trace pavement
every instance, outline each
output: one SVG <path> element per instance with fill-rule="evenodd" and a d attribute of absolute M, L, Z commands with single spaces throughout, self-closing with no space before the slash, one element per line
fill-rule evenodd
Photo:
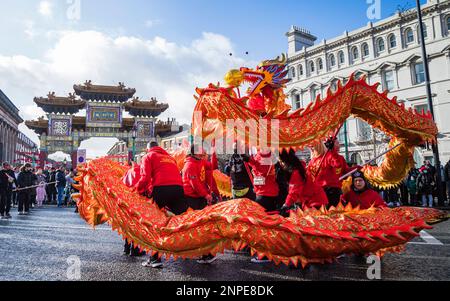
<path fill-rule="evenodd" d="M 12 212 L 13 220 L 0 220 L 0 250 L 2 257 L 0 264 L 0 280 L 14 280 L 63 281 L 73 280 L 92 281 L 166 281 L 297 281 L 326 280 L 368 280 L 368 269 L 372 265 L 364 260 L 349 255 L 339 259 L 337 263 L 322 265 L 314 265 L 305 269 L 295 269 L 284 266 L 276 266 L 272 263 L 260 265 L 250 263 L 250 257 L 229 252 L 218 256 L 217 261 L 208 266 L 201 265 L 192 260 L 174 262 L 170 259 L 162 269 L 145 268 L 140 265 L 146 257 L 135 258 L 122 255 L 123 242 L 119 235 L 106 225 L 99 226 L 95 230 L 89 226 L 75 213 L 73 208 L 64 208 L 46 207 L 42 209 L 34 209 L 30 216 L 18 216 L 16 211 Z M 382 258 L 380 273 L 381 280 L 450 280 L 450 221 L 435 225 L 434 229 L 425 231 L 417 238 L 407 245 L 405 253 L 400 254 L 389 254 Z"/>

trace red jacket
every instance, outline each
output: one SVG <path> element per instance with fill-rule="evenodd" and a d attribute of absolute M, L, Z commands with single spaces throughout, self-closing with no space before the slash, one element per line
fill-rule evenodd
<path fill-rule="evenodd" d="M 189 156 L 186 159 L 182 174 L 183 185 L 185 196 L 192 198 L 203 198 L 211 194 L 208 183 L 207 169 L 211 168 L 207 161 Z"/>
<path fill-rule="evenodd" d="M 385 203 L 379 194 L 375 191 L 371 189 L 367 189 L 367 190 L 363 192 L 358 194 L 352 188 L 352 190 L 341 197 L 341 200 L 345 203 L 346 203 L 350 202 L 351 203 L 353 207 L 355 207 L 359 205 L 361 209 L 368 209 L 374 204 L 375 207 L 386 207 Z"/>
<path fill-rule="evenodd" d="M 142 159 L 140 174 L 140 178 L 135 187 L 140 194 L 146 191 L 152 192 L 154 186 L 181 186 L 183 185 L 180 173 L 177 166 L 175 159 L 170 156 L 165 150 L 159 147 L 153 147 Z"/>
<path fill-rule="evenodd" d="M 252 168 L 254 179 L 258 177 L 265 177 L 265 185 L 254 185 L 254 191 L 257 196 L 276 197 L 279 195 L 279 187 L 276 181 L 276 173 L 275 166 L 271 160 L 272 154 L 266 154 L 264 155 L 259 152 L 254 156 L 250 157 L 249 164 Z"/>
<path fill-rule="evenodd" d="M 339 181 L 339 178 L 349 172 L 350 170 L 344 157 L 340 155 L 335 151 L 329 151 L 325 156 L 319 173 L 316 178 L 315 175 L 316 175 L 323 157 L 324 156 L 320 156 L 312 159 L 308 166 L 308 173 L 317 185 L 324 187 L 332 187 L 342 189 L 342 181 Z"/>
<path fill-rule="evenodd" d="M 312 181 L 312 180 L 308 175 L 306 181 L 302 178 L 298 170 L 294 170 L 291 176 L 289 184 L 289 189 L 287 198 L 285 204 L 290 207 L 295 204 L 299 203 L 308 208 L 325 206 L 329 203 L 326 195 L 323 189 Z"/>

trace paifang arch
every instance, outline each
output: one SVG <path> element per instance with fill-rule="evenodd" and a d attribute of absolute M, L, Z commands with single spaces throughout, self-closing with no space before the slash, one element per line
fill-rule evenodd
<path fill-rule="evenodd" d="M 129 150 L 128 159 L 132 159 L 133 131 L 135 129 L 135 146 L 136 152 L 144 151 L 148 142 L 158 136 L 164 136 L 178 130 L 175 126 L 175 120 L 164 122 L 157 119 L 158 116 L 169 108 L 169 104 L 159 103 L 154 97 L 147 101 L 143 101 L 134 96 L 137 90 L 126 87 L 122 82 L 117 86 L 94 85 L 90 80 L 81 85 L 73 85 L 74 92 L 65 97 L 56 96 L 55 92 L 51 92 L 45 97 L 35 97 L 34 102 L 46 112 L 46 117 L 41 117 L 36 120 L 26 121 L 26 125 L 37 133 L 40 139 L 39 166 L 44 166 L 50 153 L 61 151 L 71 155 L 72 167 L 77 167 L 77 151 L 82 141 L 92 138 L 101 137 L 116 138 L 127 143 Z M 75 116 L 81 109 L 86 111 L 85 116 Z M 124 117 L 124 112 L 128 112 L 131 118 Z"/>

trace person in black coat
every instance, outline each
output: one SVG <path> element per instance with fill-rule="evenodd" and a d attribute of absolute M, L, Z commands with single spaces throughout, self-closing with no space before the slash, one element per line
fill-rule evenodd
<path fill-rule="evenodd" d="M 34 184 L 37 180 L 36 175 L 32 173 L 33 168 L 32 168 L 31 164 L 27 163 L 22 168 L 17 180 L 17 185 L 18 189 L 20 189 L 18 193 L 18 197 L 19 207 L 18 206 L 19 215 L 28 215 L 30 206 L 32 202 L 32 188 L 28 188 Z"/>
<path fill-rule="evenodd" d="M 0 172 L 0 215 L 2 219 L 10 219 L 11 217 L 10 212 L 9 214 L 11 208 L 12 196 L 13 184 L 17 184 L 14 171 L 12 170 L 10 165 L 5 161 L 2 165 L 2 169 Z"/>
<path fill-rule="evenodd" d="M 57 201 L 58 207 L 62 207 L 63 203 L 64 192 L 66 185 L 65 169 L 64 167 L 60 167 L 57 172 L 56 175 L 56 179 Z"/>

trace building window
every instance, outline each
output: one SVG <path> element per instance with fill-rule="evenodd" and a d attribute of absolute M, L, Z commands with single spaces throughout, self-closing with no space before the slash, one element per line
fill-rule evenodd
<path fill-rule="evenodd" d="M 418 63 L 414 64 L 414 80 L 415 80 L 414 84 L 420 84 L 425 82 L 425 76 L 424 67 L 423 63 Z"/>
<path fill-rule="evenodd" d="M 303 66 L 301 65 L 300 64 L 298 68 L 299 76 L 303 76 L 304 72 L 303 71 Z"/>
<path fill-rule="evenodd" d="M 301 106 L 301 99 L 299 94 L 296 94 L 294 97 L 294 105 L 295 109 L 299 109 Z"/>
<path fill-rule="evenodd" d="M 311 67 L 309 68 L 311 73 L 315 72 L 315 67 L 314 62 L 310 62 L 309 66 Z"/>
<path fill-rule="evenodd" d="M 414 106 L 414 108 L 417 112 L 421 114 L 423 113 L 428 114 L 430 112 L 428 104 L 420 104 L 422 105 L 418 105 Z"/>
<path fill-rule="evenodd" d="M 356 80 L 359 80 L 365 75 L 361 72 L 356 72 L 355 75 L 354 74 Z"/>
<path fill-rule="evenodd" d="M 427 39 L 428 37 L 428 33 L 426 24 L 423 23 L 423 31 L 424 39 Z M 420 26 L 417 26 L 418 33 L 418 37 L 420 37 Z M 420 43 L 420 40 L 419 41 Z"/>
<path fill-rule="evenodd" d="M 358 141 L 363 142 L 371 140 L 372 132 L 371 126 L 363 120 L 357 119 L 357 137 Z"/>
<path fill-rule="evenodd" d="M 323 70 L 323 60 L 319 58 L 317 63 L 318 67 L 318 70 L 321 71 Z"/>
<path fill-rule="evenodd" d="M 332 53 L 329 57 L 330 66 L 333 67 L 335 67 L 336 63 L 336 60 L 334 55 Z"/>
<path fill-rule="evenodd" d="M 362 54 L 364 58 L 368 57 L 370 53 L 369 51 L 369 47 L 367 43 L 364 43 L 362 46 Z"/>
<path fill-rule="evenodd" d="M 397 47 L 397 45 L 396 36 L 393 34 L 392 33 L 389 37 L 389 45 L 390 49 L 393 49 Z"/>
<path fill-rule="evenodd" d="M 330 88 L 333 93 L 337 91 L 338 89 L 338 85 L 336 80 L 332 82 L 330 86 Z"/>
<path fill-rule="evenodd" d="M 394 85 L 394 72 L 391 70 L 387 71 L 386 70 L 383 74 L 384 89 L 390 91 L 394 90 L 395 86 Z"/>
<path fill-rule="evenodd" d="M 447 27 L 447 31 L 449 31 L 450 33 L 450 16 L 448 16 L 446 20 Z"/>
<path fill-rule="evenodd" d="M 315 101 L 316 97 L 317 99 L 318 93 L 318 88 L 315 86 L 314 85 L 311 89 L 311 97 L 312 99 L 310 100 Z"/>
<path fill-rule="evenodd" d="M 339 57 L 339 64 L 344 64 L 345 62 L 345 56 L 343 51 L 340 51 L 338 55 Z"/>
<path fill-rule="evenodd" d="M 409 44 L 414 43 L 414 34 L 412 29 L 408 28 L 405 33 L 406 44 Z"/>
<path fill-rule="evenodd" d="M 353 60 L 358 60 L 359 58 L 359 52 L 357 47 L 353 47 L 352 50 L 352 56 Z"/>
<path fill-rule="evenodd" d="M 377 49 L 379 53 L 381 53 L 385 51 L 385 43 L 383 38 L 379 38 L 377 41 Z"/>
<path fill-rule="evenodd" d="M 292 67 L 290 69 L 290 76 L 292 79 L 295 78 L 296 74 L 295 73 L 295 69 L 296 68 Z"/>

